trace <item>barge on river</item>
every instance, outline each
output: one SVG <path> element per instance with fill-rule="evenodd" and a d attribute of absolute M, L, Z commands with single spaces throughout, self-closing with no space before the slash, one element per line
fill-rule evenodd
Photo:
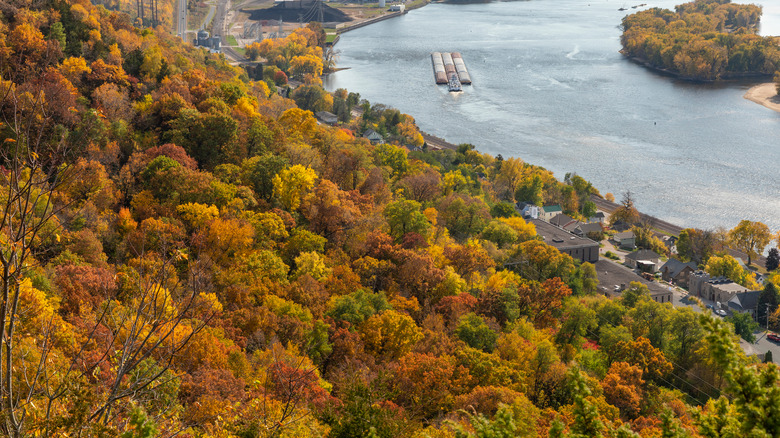
<path fill-rule="evenodd" d="M 436 84 L 449 85 L 451 91 L 461 91 L 460 85 L 471 85 L 471 79 L 460 52 L 432 52 L 431 56 L 435 80 Z M 457 90 L 453 90 L 453 83 L 452 78 L 454 75 L 457 82 Z"/>

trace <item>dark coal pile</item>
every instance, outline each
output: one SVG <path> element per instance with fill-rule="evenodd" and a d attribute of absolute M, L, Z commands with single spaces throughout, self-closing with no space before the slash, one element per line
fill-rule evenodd
<path fill-rule="evenodd" d="M 250 20 L 258 21 L 263 20 L 277 20 L 281 19 L 286 22 L 296 22 L 300 20 L 304 22 L 318 21 L 319 14 L 316 10 L 319 6 L 310 2 L 295 2 L 304 6 L 299 8 L 292 8 L 288 5 L 278 4 L 270 8 L 250 11 L 241 11 L 250 13 Z M 323 22 L 342 22 L 353 21 L 350 17 L 341 11 L 326 5 L 322 3 L 322 10 Z"/>

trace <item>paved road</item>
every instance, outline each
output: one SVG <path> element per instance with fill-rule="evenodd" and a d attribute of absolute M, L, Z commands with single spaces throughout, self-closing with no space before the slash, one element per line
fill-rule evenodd
<path fill-rule="evenodd" d="M 212 4 L 210 4 L 209 9 L 206 16 L 201 24 L 200 29 L 206 29 L 211 21 L 214 17 L 217 9 L 217 7 Z"/>
<path fill-rule="evenodd" d="M 773 359 L 776 363 L 780 363 L 780 344 L 769 341 L 766 337 L 766 332 L 762 329 L 755 332 L 756 342 L 751 344 L 740 338 L 740 345 L 746 355 L 764 354 L 768 351 L 772 352 Z M 698 306 L 687 300 L 687 292 L 677 289 L 674 292 L 674 296 L 673 307 L 690 307 L 699 312 L 703 311 Z M 706 305 L 708 304 L 713 305 L 714 303 L 704 299 L 700 299 Z"/>
<path fill-rule="evenodd" d="M 185 41 L 187 40 L 186 34 L 187 30 L 187 0 L 179 0 L 177 10 L 177 35 Z"/>
<path fill-rule="evenodd" d="M 645 285 L 652 291 L 663 291 L 671 289 L 673 294 L 672 305 L 677 308 L 684 307 L 689 307 L 698 313 L 703 311 L 693 300 L 689 301 L 687 291 L 660 281 L 650 282 L 639 276 L 630 268 L 610 260 L 602 258 L 595 265 L 599 280 L 599 287 L 602 293 L 613 293 L 614 286 L 623 284 L 627 285 L 632 281 L 636 281 Z M 764 330 L 756 331 L 756 342 L 752 344 L 740 339 L 740 345 L 746 355 L 764 354 L 770 350 L 775 361 L 780 364 L 780 344 L 769 341 Z M 716 303 L 704 299 L 700 300 L 706 305 L 712 305 Z M 712 311 L 706 308 L 707 313 Z"/>

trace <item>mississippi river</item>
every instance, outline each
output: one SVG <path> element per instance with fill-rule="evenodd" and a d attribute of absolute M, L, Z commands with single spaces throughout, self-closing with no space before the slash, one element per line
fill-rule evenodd
<path fill-rule="evenodd" d="M 640 210 L 682 226 L 731 228 L 742 219 L 763 220 L 774 232 L 780 228 L 780 114 L 742 98 L 752 83 L 692 84 L 659 75 L 625 59 L 619 52 L 620 20 L 634 5 L 647 1 L 534 0 L 469 4 L 432 4 L 404 15 L 343 34 L 337 48 L 340 52 L 339 66 L 348 68 L 325 79 L 326 89 L 348 88 L 374 103 L 383 103 L 414 116 L 421 129 L 455 143 L 471 143 L 484 152 L 518 157 L 551 170 L 560 178 L 572 171 L 592 182 L 602 193 L 613 192 L 618 200 L 623 192 L 630 189 Z M 447 93 L 446 86 L 435 86 L 429 53 L 433 51 L 461 51 L 474 83 L 459 95 Z M 780 35 L 780 5 L 765 6 L 761 34 Z M 672 8 L 677 2 L 661 0 L 647 5 Z"/>

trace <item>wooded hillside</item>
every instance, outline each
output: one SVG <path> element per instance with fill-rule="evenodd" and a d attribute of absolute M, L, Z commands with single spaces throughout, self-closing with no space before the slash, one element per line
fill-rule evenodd
<path fill-rule="evenodd" d="M 550 172 L 519 160 L 484 155 L 468 144 L 452 150 L 410 152 L 421 140 L 413 118 L 346 92 L 324 93 L 304 61 L 320 42 L 305 31 L 267 50 L 305 44 L 299 51 L 279 50 L 277 60 L 306 82 L 291 100 L 272 92 L 287 80 L 280 75 L 256 83 L 218 56 L 185 44 L 163 31 L 134 29 L 127 17 L 80 0 L 7 1 L 0 8 L 0 342 L 0 431 L 4 436 L 163 437 L 586 437 L 779 436 L 777 366 L 754 363 L 743 356 L 724 322 L 649 300 L 646 287 L 635 283 L 615 302 L 596 294 L 597 276 L 593 265 L 579 263 L 538 239 L 534 227 L 516 215 L 514 201 L 562 205 L 566 214 L 590 216 L 592 186 L 576 174 L 558 182 Z M 362 105 L 362 117 L 339 129 L 322 125 L 295 103 L 330 107 Z M 392 142 L 375 145 L 355 134 L 370 127 Z"/>

